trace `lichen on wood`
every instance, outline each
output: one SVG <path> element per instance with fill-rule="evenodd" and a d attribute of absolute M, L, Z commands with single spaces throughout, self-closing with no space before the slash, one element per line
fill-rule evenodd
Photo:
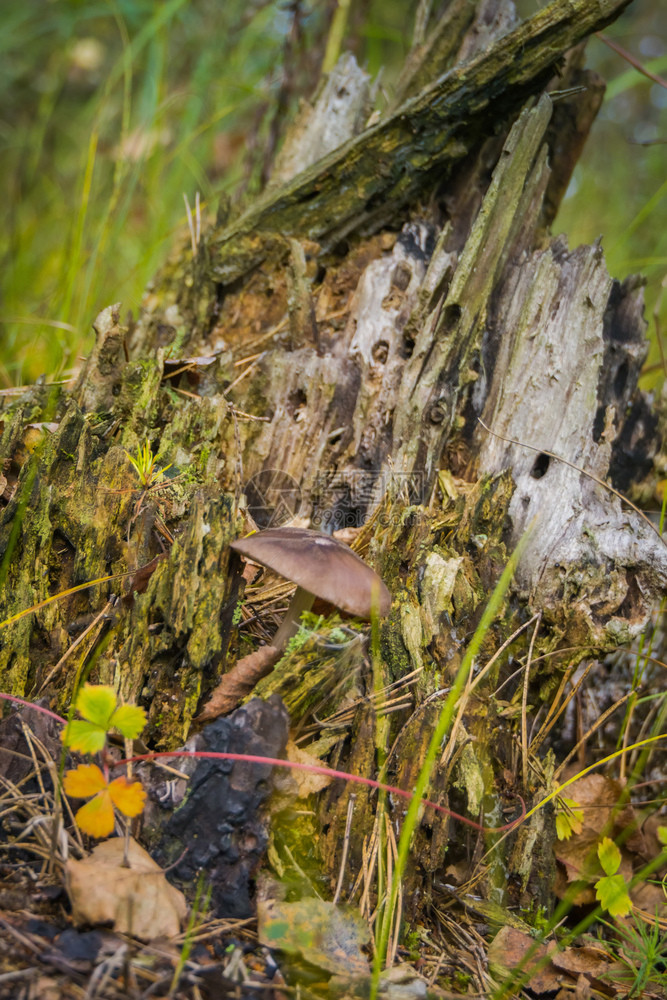
<path fill-rule="evenodd" d="M 457 41 L 476 50 L 468 62 L 448 68 L 392 112 L 225 224 L 209 223 L 198 248 L 183 239 L 147 291 L 136 320 L 111 305 L 96 321 L 97 344 L 72 388 L 37 387 L 2 407 L 3 510 L 0 525 L 0 617 L 6 618 L 73 587 L 109 575 L 115 579 L 48 603 L 3 629 L 0 668 L 2 688 L 30 695 L 44 688 L 63 709 L 81 676 L 108 682 L 149 709 L 148 740 L 160 749 L 182 744 L 206 695 L 249 642 L 234 632 L 242 575 L 228 544 L 250 525 L 244 492 L 252 476 L 276 470 L 292 478 L 301 523 L 355 528 L 355 547 L 382 573 L 394 596 L 393 612 L 381 623 L 379 653 L 363 641 L 333 642 L 330 634 L 343 623 L 331 617 L 294 645 L 254 694 L 281 694 L 294 725 L 335 765 L 412 788 L 446 691 L 516 540 L 538 507 L 539 520 L 519 570 L 519 590 L 507 597 L 480 650 L 478 669 L 516 632 L 510 648 L 472 698 L 431 778 L 429 794 L 441 804 L 497 827 L 517 801 L 506 781 L 519 689 L 495 699 L 495 682 L 528 647 L 523 627 L 538 610 L 544 623 L 533 652 L 546 657 L 533 687 L 536 701 L 557 687 L 565 665 L 638 632 L 667 578 L 664 554 L 613 496 L 568 467 L 477 431 L 478 415 L 497 431 L 587 466 L 600 480 L 615 466 L 625 413 L 640 396 L 636 386 L 645 341 L 640 286 L 610 282 L 598 247 L 570 250 L 547 232 L 600 94 L 568 97 L 574 125 L 544 91 L 567 48 L 620 13 L 625 0 L 557 0 L 523 24 L 481 48 L 462 36 Z M 407 888 L 419 901 L 426 880 L 466 854 L 453 823 L 426 811 L 415 838 Z M 322 868 L 331 879 L 337 870 L 349 796 L 331 787 L 316 806 L 324 829 Z M 541 817 L 503 859 L 518 876 L 518 901 L 546 870 L 545 858 L 531 859 Z M 363 843 L 377 822 L 374 792 L 358 792 L 351 865 L 358 871 Z M 126 453 L 148 444 L 168 473 L 141 485 Z M 582 78 L 579 58 L 568 58 L 559 88 Z M 427 69 L 452 53 L 436 45 L 423 53 Z M 529 800 L 543 790 L 529 773 L 522 792 Z M 403 802 L 388 802 L 396 824 L 405 816 Z M 35 421 L 44 427 L 28 449 L 26 435 Z M 254 636 L 271 613 L 259 604 Z M 408 92 L 420 79 L 419 70 L 405 78 Z M 484 891 L 491 892 L 494 873 L 485 871 Z M 556 508 L 545 486 L 559 486 Z"/>

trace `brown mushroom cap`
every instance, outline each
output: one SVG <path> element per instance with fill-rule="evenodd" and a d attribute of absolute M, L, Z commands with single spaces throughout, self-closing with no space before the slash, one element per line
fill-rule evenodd
<path fill-rule="evenodd" d="M 355 616 L 370 619 L 374 604 L 381 616 L 389 614 L 392 598 L 386 586 L 378 574 L 345 545 L 330 536 L 311 530 L 293 527 L 281 527 L 267 529 L 232 542 L 231 547 L 245 557 L 278 573 L 314 595 Z"/>

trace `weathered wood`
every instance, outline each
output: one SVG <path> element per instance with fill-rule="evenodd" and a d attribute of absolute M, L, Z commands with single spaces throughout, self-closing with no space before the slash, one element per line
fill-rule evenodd
<path fill-rule="evenodd" d="M 98 342 L 72 393 L 38 387 L 5 409 L 1 451 L 6 477 L 0 535 L 2 618 L 82 582 L 121 573 L 130 582 L 100 585 L 35 610 L 1 633 L 1 686 L 21 694 L 47 689 L 63 707 L 82 673 L 112 684 L 150 709 L 149 739 L 158 747 L 182 743 L 204 694 L 237 659 L 233 621 L 241 578 L 227 545 L 243 528 L 244 492 L 252 475 L 277 470 L 292 482 L 293 513 L 303 524 L 360 527 L 354 544 L 384 575 L 395 598 L 374 666 L 362 641 L 329 641 L 336 619 L 320 625 L 258 684 L 256 694 L 280 693 L 296 725 L 335 766 L 382 775 L 402 787 L 413 785 L 441 699 L 516 538 L 537 508 L 539 520 L 520 568 L 520 592 L 506 602 L 479 655 L 488 658 L 525 619 L 531 604 L 546 620 L 539 653 L 555 653 L 572 642 L 601 651 L 638 632 L 667 578 L 664 549 L 612 496 L 567 466 L 477 432 L 477 415 L 505 435 L 558 453 L 604 478 L 613 463 L 645 348 L 638 283 L 612 284 L 597 247 L 570 251 L 546 232 L 599 102 L 600 88 L 555 104 L 542 92 L 567 48 L 620 13 L 626 0 L 559 0 L 437 79 L 391 114 L 250 207 L 238 220 L 209 229 L 194 256 L 184 242 L 148 289 L 138 319 L 124 327 L 118 307 L 110 307 L 96 321 Z M 475 696 L 432 777 L 431 796 L 463 812 L 500 815 L 507 800 L 499 776 L 511 758 L 511 739 L 497 722 L 505 707 L 490 699 L 495 673 Z M 405 886 L 422 900 L 425 875 L 466 854 L 447 824 L 427 813 L 414 841 L 414 867 Z M 327 831 L 325 869 L 333 875 L 347 816 L 347 797 L 333 788 L 322 796 L 319 817 Z M 126 454 L 149 441 L 175 478 L 141 487 Z M 377 810 L 372 792 L 361 792 L 355 812 L 351 870 L 356 871 Z M 506 859 L 524 887 L 536 884 L 531 844 L 541 816 Z M 424 68 L 452 56 L 438 41 L 422 50 Z M 589 79 L 571 57 L 556 88 Z M 32 459 L 25 440 L 27 426 L 39 420 L 56 428 L 41 431 Z M 410 677 L 404 700 L 394 709 L 382 689 Z M 563 664 L 557 654 L 542 669 L 543 689 L 556 682 Z M 423 79 L 413 65 L 403 82 L 408 91 Z M 79 649 L 72 640 L 96 622 Z M 457 51 L 480 42 L 458 37 Z M 183 370 L 164 364 L 167 349 Z M 391 804 L 398 823 L 405 806 Z"/>
<path fill-rule="evenodd" d="M 496 333 L 490 332 L 486 349 L 495 362 L 483 417 L 497 435 L 481 433 L 480 470 L 489 474 L 511 467 L 517 486 L 509 508 L 515 539 L 530 525 L 531 535 L 519 568 L 519 579 L 535 606 L 552 613 L 564 630 L 572 630 L 575 617 L 583 642 L 626 642 L 644 629 L 650 607 L 642 595 L 657 594 L 667 577 L 667 549 L 650 525 L 599 483 L 607 479 L 614 440 L 620 432 L 647 349 L 643 337 L 642 298 L 632 280 L 614 296 L 600 247 L 581 247 L 569 253 L 563 240 L 509 268 L 495 311 Z M 623 299 L 633 304 L 624 317 L 618 307 Z M 566 462 L 593 474 L 593 480 Z M 530 448 L 509 442 L 507 438 L 527 444 Z"/>
<path fill-rule="evenodd" d="M 559 59 L 583 38 L 606 25 L 620 13 L 630 0 L 556 0 L 460 68 L 453 69 L 391 115 L 300 175 L 276 193 L 259 200 L 246 214 L 221 231 L 211 234 L 206 241 L 207 272 L 212 279 L 227 285 L 268 257 L 283 253 L 281 236 L 292 235 L 315 241 L 326 251 L 354 233 L 361 234 L 375 230 L 392 219 L 397 209 L 410 202 L 436 173 L 441 180 L 488 134 L 493 134 L 498 124 L 517 111 L 529 96 L 539 92 L 553 74 Z"/>
<path fill-rule="evenodd" d="M 487 319 L 489 300 L 501 268 L 514 243 L 517 228 L 526 224 L 525 216 L 543 189 L 547 172 L 546 155 L 543 139 L 551 114 L 551 101 L 545 94 L 534 109 L 524 111 L 511 131 L 468 239 L 459 257 L 445 297 L 433 297 L 422 319 L 413 319 L 413 325 L 419 331 L 412 354 L 404 369 L 396 408 L 397 416 L 393 438 L 393 459 L 400 471 L 424 470 L 428 484 L 432 483 L 441 458 L 444 442 L 451 431 L 462 389 L 477 377 L 471 366 Z M 442 271 L 442 262 L 436 259 L 436 267 Z M 436 283 L 431 275 L 429 284 Z"/>
<path fill-rule="evenodd" d="M 312 102 L 303 102 L 281 148 L 272 171 L 269 188 L 276 188 L 331 152 L 362 131 L 366 124 L 373 96 L 369 76 L 358 65 L 351 53 L 344 53 L 332 71 L 322 83 Z"/>

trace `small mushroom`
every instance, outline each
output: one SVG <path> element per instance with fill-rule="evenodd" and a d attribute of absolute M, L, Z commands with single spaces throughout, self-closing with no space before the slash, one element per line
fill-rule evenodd
<path fill-rule="evenodd" d="M 262 565 L 295 582 L 297 588 L 284 619 L 270 645 L 262 647 L 241 659 L 223 676 L 195 721 L 206 722 L 234 710 L 260 679 L 268 674 L 281 655 L 288 640 L 298 630 L 300 614 L 311 607 L 316 596 L 353 615 L 368 619 L 375 613 L 387 615 L 391 606 L 391 595 L 380 577 L 345 545 L 329 536 L 306 529 L 282 527 L 262 531 L 231 543 L 232 548 L 251 561 Z"/>
<path fill-rule="evenodd" d="M 281 651 L 291 636 L 297 632 L 302 612 L 310 609 L 316 596 L 355 616 L 370 620 L 374 612 L 383 616 L 388 614 L 391 606 L 391 595 L 379 575 L 345 545 L 330 536 L 311 530 L 293 527 L 268 528 L 231 543 L 232 548 L 253 562 L 263 565 L 297 584 L 297 588 L 285 616 L 271 644 Z"/>

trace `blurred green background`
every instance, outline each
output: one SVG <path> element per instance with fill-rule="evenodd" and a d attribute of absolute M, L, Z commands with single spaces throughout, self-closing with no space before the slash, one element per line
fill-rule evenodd
<path fill-rule="evenodd" d="M 53 379 L 72 369 L 92 345 L 91 321 L 104 306 L 119 301 L 136 312 L 144 287 L 166 255 L 177 230 L 185 224 L 184 192 L 192 204 L 197 189 L 213 211 L 221 192 L 249 197 L 258 187 L 276 137 L 276 107 L 291 106 L 317 82 L 336 0 L 243 0 L 98 0 L 4 0 L 0 43 L 1 135 L 3 191 L 0 236 L 0 387 L 31 383 L 44 373 Z M 607 98 L 554 229 L 568 233 L 571 246 L 602 236 L 611 274 L 620 277 L 637 270 L 647 275 L 647 316 L 654 309 L 667 268 L 667 237 L 664 222 L 667 199 L 667 90 L 643 76 L 595 37 L 588 45 L 588 62 L 610 82 Z M 382 85 L 388 92 L 408 48 L 416 5 L 397 0 L 352 0 L 345 43 L 374 76 L 383 66 Z M 657 0 L 637 0 L 606 33 L 656 74 L 667 74 L 667 31 Z M 658 385 L 663 373 L 654 343 L 645 385 Z M 542 5 L 524 0 L 519 9 L 525 17 Z M 665 327 L 667 301 L 660 307 Z"/>

